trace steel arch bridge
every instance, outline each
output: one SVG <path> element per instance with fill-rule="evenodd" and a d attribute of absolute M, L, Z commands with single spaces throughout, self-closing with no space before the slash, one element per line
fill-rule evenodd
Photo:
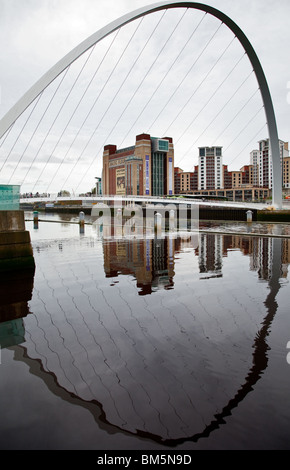
<path fill-rule="evenodd" d="M 5 115 L 0 122 L 0 139 L 18 118 L 26 109 L 48 86 L 55 79 L 70 65 L 86 51 L 106 37 L 123 26 L 137 19 L 155 12 L 168 9 L 179 8 L 189 8 L 203 11 L 217 18 L 229 28 L 235 35 L 243 47 L 253 67 L 260 90 L 265 111 L 268 129 L 271 152 L 273 175 L 273 184 L 272 195 L 273 205 L 278 208 L 282 208 L 282 175 L 278 134 L 275 115 L 271 96 L 265 75 L 256 53 L 247 37 L 235 22 L 222 12 L 210 6 L 201 3 L 189 2 L 164 1 L 142 7 L 127 14 L 117 19 L 90 36 L 67 54 L 40 78 Z"/>

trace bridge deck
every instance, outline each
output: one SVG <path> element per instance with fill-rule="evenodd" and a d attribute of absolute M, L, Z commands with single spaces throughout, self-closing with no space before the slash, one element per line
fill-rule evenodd
<path fill-rule="evenodd" d="M 270 204 L 264 203 L 230 201 L 208 200 L 203 201 L 199 199 L 175 198 L 172 197 L 168 198 L 164 197 L 159 198 L 146 196 L 109 196 L 87 197 L 72 197 L 38 197 L 20 198 L 20 204 L 53 203 L 65 203 L 69 206 L 78 203 L 83 206 L 91 206 L 97 203 L 114 203 L 118 206 L 120 202 L 128 203 L 163 204 L 182 204 L 199 205 L 213 207 L 238 208 L 262 210 L 267 208 Z M 285 203 L 285 208 L 290 208 L 289 205 Z"/>

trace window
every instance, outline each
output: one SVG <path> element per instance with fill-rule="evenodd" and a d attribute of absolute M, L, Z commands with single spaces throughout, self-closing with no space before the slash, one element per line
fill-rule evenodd
<path fill-rule="evenodd" d="M 209 156 L 214 156 L 214 149 L 212 148 L 207 148 L 206 151 L 206 155 Z"/>
<path fill-rule="evenodd" d="M 156 152 L 152 156 L 152 195 L 155 196 L 160 196 L 164 194 L 164 155 L 165 154 Z"/>
<path fill-rule="evenodd" d="M 169 141 L 167 140 L 158 140 L 158 150 L 161 152 L 168 152 L 169 148 Z"/>

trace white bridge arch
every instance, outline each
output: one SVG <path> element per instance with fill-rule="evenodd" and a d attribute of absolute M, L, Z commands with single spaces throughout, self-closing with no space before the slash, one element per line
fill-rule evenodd
<path fill-rule="evenodd" d="M 237 24 L 226 15 L 220 11 L 210 6 L 201 3 L 191 2 L 164 1 L 145 6 L 127 14 L 117 19 L 90 36 L 67 54 L 40 78 L 5 115 L 0 122 L 0 139 L 24 111 L 51 82 L 57 77 L 72 63 L 95 44 L 123 26 L 139 18 L 161 10 L 175 8 L 189 8 L 201 10 L 214 16 L 226 25 L 235 35 L 243 47 L 253 67 L 259 86 L 265 110 L 269 136 L 272 161 L 273 173 L 272 201 L 274 206 L 278 208 L 282 208 L 282 174 L 278 134 L 274 110 L 270 92 L 265 75 L 259 60 L 249 40 Z"/>

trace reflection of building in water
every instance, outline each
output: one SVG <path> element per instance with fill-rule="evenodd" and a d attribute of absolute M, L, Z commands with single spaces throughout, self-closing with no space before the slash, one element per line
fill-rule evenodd
<path fill-rule="evenodd" d="M 199 260 L 199 268 L 203 278 L 214 277 L 222 277 L 222 264 L 223 242 L 223 236 L 220 234 L 200 233 L 199 246 L 197 250 L 196 249 L 196 254 L 198 254 Z"/>
<path fill-rule="evenodd" d="M 141 289 L 139 293 L 141 295 L 150 294 L 154 287 L 159 287 L 163 286 L 166 289 L 173 287 L 174 267 L 174 254 L 180 242 L 176 239 L 165 237 L 167 238 L 139 239 L 124 239 L 111 241 L 103 243 L 104 257 L 104 266 L 106 277 L 115 277 L 121 274 L 129 274 L 134 275 L 137 281 L 137 287 Z"/>
<path fill-rule="evenodd" d="M 25 333 L 24 329 L 23 318 L 27 316 L 29 313 L 28 301 L 30 301 L 32 296 L 34 277 L 34 268 L 27 270 L 21 270 L 17 272 L 1 274 L 0 279 L 0 347 L 2 348 L 25 342 L 24 333 Z"/>
<path fill-rule="evenodd" d="M 250 244 L 249 248 L 250 262 L 250 269 L 253 271 L 258 271 L 259 269 L 259 243 L 260 239 L 256 237 L 251 237 L 250 239 L 249 237 Z"/>
<path fill-rule="evenodd" d="M 237 235 L 232 237 L 232 247 L 240 249 L 244 255 L 249 255 L 250 259 L 250 269 L 257 272 L 260 280 L 269 280 L 272 274 L 273 266 L 273 244 L 274 238 L 268 237 L 242 237 Z M 280 265 L 281 277 L 286 278 L 288 273 L 288 266 L 290 262 L 290 240 L 286 238 L 281 237 L 281 256 Z"/>
<path fill-rule="evenodd" d="M 227 234 L 223 235 L 223 257 L 227 257 L 228 253 L 227 252 L 233 248 L 233 236 L 231 235 L 225 235 Z"/>
<path fill-rule="evenodd" d="M 282 241 L 282 276 L 286 278 L 288 274 L 288 266 L 290 262 L 290 239 L 285 239 L 285 237 Z"/>
<path fill-rule="evenodd" d="M 244 255 L 248 255 L 250 253 L 251 249 L 251 243 L 252 241 L 250 237 L 248 238 L 241 237 L 240 235 L 234 235 L 232 236 L 231 247 L 234 249 L 239 249 Z"/>
<path fill-rule="evenodd" d="M 238 236 L 236 236 L 234 246 L 242 251 L 244 255 L 250 255 L 250 270 L 257 271 L 259 279 L 263 280 L 267 280 L 270 278 L 272 270 L 272 239 L 267 237 L 250 237 L 246 238 Z"/>
<path fill-rule="evenodd" d="M 222 257 L 227 257 L 228 250 L 240 250 L 245 256 L 249 256 L 250 262 L 250 269 L 257 272 L 260 280 L 269 280 L 271 276 L 273 267 L 273 238 L 269 237 L 264 237 L 252 236 L 246 237 L 238 235 L 223 235 L 211 233 L 201 233 L 199 239 L 199 246 L 196 252 L 199 258 L 199 266 L 201 278 L 218 277 L 222 277 Z M 288 266 L 290 262 L 290 240 L 286 238 L 281 238 L 282 251 L 280 268 L 282 277 L 287 277 L 288 271 Z"/>
<path fill-rule="evenodd" d="M 232 238 L 231 249 L 239 249 L 245 256 L 249 255 L 250 263 L 250 271 L 259 271 L 261 263 L 260 256 L 261 251 L 263 247 L 260 242 L 260 237 L 245 237 L 238 235 L 234 235 L 230 238 Z"/>
<path fill-rule="evenodd" d="M 273 238 L 269 237 L 243 237 L 236 235 L 238 236 L 233 237 L 233 247 L 238 248 L 242 251 L 244 255 L 249 255 L 250 259 L 250 269 L 257 272 L 260 280 L 269 280 L 272 274 L 273 264 Z M 282 249 L 281 269 L 284 264 L 283 271 L 287 273 L 287 269 L 286 267 L 289 263 L 289 257 L 285 256 L 286 248 L 288 245 L 288 240 L 284 238 L 281 238 Z"/>
<path fill-rule="evenodd" d="M 264 237 L 259 239 L 258 258 L 258 273 L 259 279 L 267 280 L 271 277 L 272 267 L 272 245 L 273 239 L 266 237 Z"/>

